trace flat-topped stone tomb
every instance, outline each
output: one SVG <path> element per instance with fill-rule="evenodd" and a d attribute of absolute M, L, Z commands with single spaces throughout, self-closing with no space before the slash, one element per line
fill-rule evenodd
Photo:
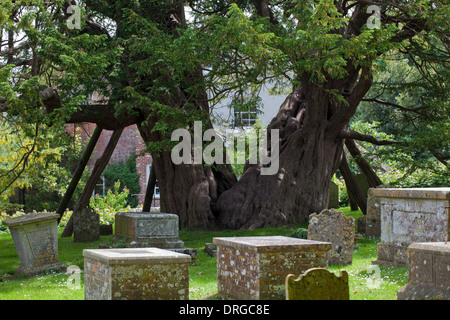
<path fill-rule="evenodd" d="M 381 243 L 378 244 L 377 251 L 378 259 L 374 263 L 383 264 L 406 265 L 408 260 L 406 252 L 409 245 L 418 242 L 443 242 L 448 241 L 450 227 L 449 223 L 450 219 L 450 188 L 409 188 L 403 189 L 381 188 L 371 189 L 371 195 L 377 198 L 381 235 Z M 368 219 L 372 218 L 368 212 Z M 372 219 L 373 222 L 378 219 Z"/>
<path fill-rule="evenodd" d="M 242 237 L 214 238 L 213 242 L 217 247 L 217 267 L 218 289 L 219 294 L 227 298 L 247 300 L 285 300 L 285 279 L 288 274 L 298 274 L 314 267 L 326 267 L 328 263 L 327 258 L 328 251 L 332 248 L 332 243 L 279 236 L 264 236 L 262 237 Z"/>
<path fill-rule="evenodd" d="M 119 249 L 83 249 L 85 281 L 85 300 L 187 300 L 189 296 L 189 268 L 190 256 L 158 248 L 123 248 Z"/>
<path fill-rule="evenodd" d="M 126 239 L 130 247 L 155 247 L 165 249 L 171 249 L 184 248 L 184 243 L 179 238 L 179 218 L 176 214 L 141 212 L 122 212 L 115 215 L 115 235 Z"/>
<path fill-rule="evenodd" d="M 450 242 L 429 242 L 427 243 L 415 243 L 409 246 L 408 251 L 409 262 L 408 263 L 408 283 L 397 292 L 397 299 L 402 300 L 426 300 L 431 299 L 446 300 L 450 300 Z"/>
<path fill-rule="evenodd" d="M 20 259 L 21 263 L 17 270 L 17 273 L 24 273 L 28 275 L 32 275 L 48 269 L 60 269 L 64 267 L 63 263 L 58 262 L 58 244 L 57 221 L 59 215 L 51 213 L 31 213 L 6 220 L 2 223 L 9 227 L 18 255 Z"/>

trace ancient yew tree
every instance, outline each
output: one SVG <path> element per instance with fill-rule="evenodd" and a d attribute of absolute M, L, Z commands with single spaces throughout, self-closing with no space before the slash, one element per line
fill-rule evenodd
<path fill-rule="evenodd" d="M 128 125 L 135 124 L 153 156 L 155 173 L 159 182 L 163 211 L 179 214 L 181 226 L 249 228 L 298 222 L 328 206 L 329 182 L 337 169 L 343 165 L 343 145 L 359 139 L 381 145 L 390 143 L 350 130 L 349 123 L 373 82 L 373 75 L 380 57 L 397 54 L 410 55 L 419 61 L 427 59 L 426 48 L 435 48 L 443 58 L 432 62 L 441 65 L 448 63 L 448 5 L 439 1 L 271 1 L 267 0 L 219 1 L 192 0 L 188 1 L 125 0 L 77 1 L 35 1 L 2 1 L 0 16 L 2 33 L 0 57 L 2 62 L 0 99 L 2 110 L 25 118 L 38 112 L 40 121 L 57 125 L 65 123 L 93 122 L 103 129 L 118 132 Z M 279 130 L 280 147 L 278 172 L 274 175 L 261 175 L 261 164 L 247 166 L 238 182 L 229 165 L 174 164 L 171 158 L 171 133 L 178 128 L 192 128 L 194 120 L 202 120 L 204 129 L 211 128 L 210 105 L 222 97 L 239 92 L 253 93 L 268 80 L 289 93 L 267 129 Z M 190 8 L 191 18 L 186 20 L 186 5 Z M 435 151 L 444 158 L 446 150 Z M 80 13 L 79 27 L 75 22 Z"/>

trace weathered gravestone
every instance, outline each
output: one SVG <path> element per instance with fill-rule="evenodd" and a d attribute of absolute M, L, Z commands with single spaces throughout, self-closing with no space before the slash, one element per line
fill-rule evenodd
<path fill-rule="evenodd" d="M 339 208 L 339 189 L 337 185 L 337 184 L 332 181 L 330 183 L 329 199 L 328 206 L 329 210 L 331 208 Z"/>
<path fill-rule="evenodd" d="M 189 296 L 189 264 L 191 256 L 157 248 L 122 248 L 120 249 L 109 249 L 83 250 L 85 281 L 85 300 L 187 300 Z"/>
<path fill-rule="evenodd" d="M 90 207 L 86 207 L 77 214 L 73 216 L 74 232 L 74 242 L 90 242 L 97 241 L 100 237 L 100 230 L 99 232 L 100 224 L 100 219 L 98 214 L 94 212 Z"/>
<path fill-rule="evenodd" d="M 179 238 L 179 219 L 177 215 L 165 213 L 123 212 L 115 214 L 115 235 L 128 241 L 130 247 L 154 247 L 164 249 L 175 249 L 184 248 L 184 243 Z"/>
<path fill-rule="evenodd" d="M 313 268 L 308 270 L 295 279 L 295 275 L 291 274 L 287 275 L 285 284 L 286 290 L 286 300 L 349 300 L 349 294 L 348 273 L 344 270 L 340 270 L 340 274 L 338 276 L 324 268 Z"/>
<path fill-rule="evenodd" d="M 378 197 L 378 205 L 380 217 L 381 242 L 377 246 L 377 260 L 373 263 L 380 264 L 386 264 L 403 265 L 407 264 L 407 247 L 413 243 L 420 242 L 444 242 L 449 240 L 450 220 L 450 188 L 407 188 L 403 189 L 385 188 L 370 189 L 374 196 Z"/>
<path fill-rule="evenodd" d="M 328 210 L 324 209 L 320 214 L 314 213 L 309 216 L 308 239 L 310 240 L 323 241 L 332 243 L 332 248 L 328 254 L 329 259 L 328 263 L 330 264 L 347 265 L 352 263 L 354 244 L 355 230 L 355 220 L 351 217 L 346 217 L 344 213 L 333 209 Z"/>
<path fill-rule="evenodd" d="M 58 244 L 57 221 L 59 215 L 51 213 L 32 213 L 3 221 L 3 224 L 9 227 L 21 264 L 16 271 L 19 273 L 24 273 L 28 275 L 32 275 L 48 269 L 62 268 L 65 266 L 58 261 Z"/>
<path fill-rule="evenodd" d="M 425 300 L 429 299 L 450 300 L 450 243 L 442 242 L 430 242 L 428 243 L 417 243 L 411 244 L 408 248 L 408 255 L 409 259 L 408 266 L 408 283 L 397 292 L 397 300 Z"/>

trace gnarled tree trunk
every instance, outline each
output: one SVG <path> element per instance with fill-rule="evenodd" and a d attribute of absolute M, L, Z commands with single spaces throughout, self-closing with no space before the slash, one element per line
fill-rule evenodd
<path fill-rule="evenodd" d="M 280 129 L 280 143 L 279 168 L 275 175 L 261 175 L 261 166 L 254 166 L 246 170 L 239 182 L 221 196 L 217 204 L 217 209 L 220 213 L 219 222 L 221 226 L 228 228 L 251 228 L 288 223 L 295 223 L 306 219 L 310 213 L 319 211 L 327 207 L 329 195 L 328 191 L 331 178 L 340 163 L 343 145 L 342 140 L 328 134 L 328 122 L 324 119 L 311 115 L 308 110 L 312 104 L 322 105 L 328 103 L 323 96 L 317 95 L 311 96 L 308 101 L 305 94 L 297 90 L 288 97 L 269 126 L 267 130 Z"/>
<path fill-rule="evenodd" d="M 172 213 L 179 215 L 179 223 L 180 227 L 190 227 L 195 226 L 211 228 L 216 226 L 216 222 L 217 214 L 215 210 L 215 203 L 222 192 L 228 189 L 236 182 L 236 178 L 232 171 L 230 166 L 224 165 L 218 165 L 214 167 L 206 167 L 201 164 L 181 164 L 177 165 L 173 163 L 170 151 L 164 151 L 152 154 L 153 159 L 152 166 L 154 166 L 156 173 L 156 177 L 159 182 L 161 207 L 161 212 Z M 142 137 L 145 142 L 153 142 L 163 140 L 157 132 L 152 132 L 151 127 L 147 126 L 138 126 L 140 132 Z"/>

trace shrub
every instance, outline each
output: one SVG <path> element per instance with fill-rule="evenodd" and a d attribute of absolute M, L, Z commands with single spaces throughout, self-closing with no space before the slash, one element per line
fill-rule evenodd
<path fill-rule="evenodd" d="M 115 220 L 115 214 L 125 209 L 129 210 L 131 208 L 127 207 L 127 199 L 129 195 L 129 191 L 126 187 L 120 192 L 120 181 L 116 181 L 114 185 L 114 192 L 109 188 L 105 197 L 101 197 L 97 195 L 91 198 L 90 203 L 90 207 L 96 211 L 100 216 L 100 224 L 113 224 Z"/>

